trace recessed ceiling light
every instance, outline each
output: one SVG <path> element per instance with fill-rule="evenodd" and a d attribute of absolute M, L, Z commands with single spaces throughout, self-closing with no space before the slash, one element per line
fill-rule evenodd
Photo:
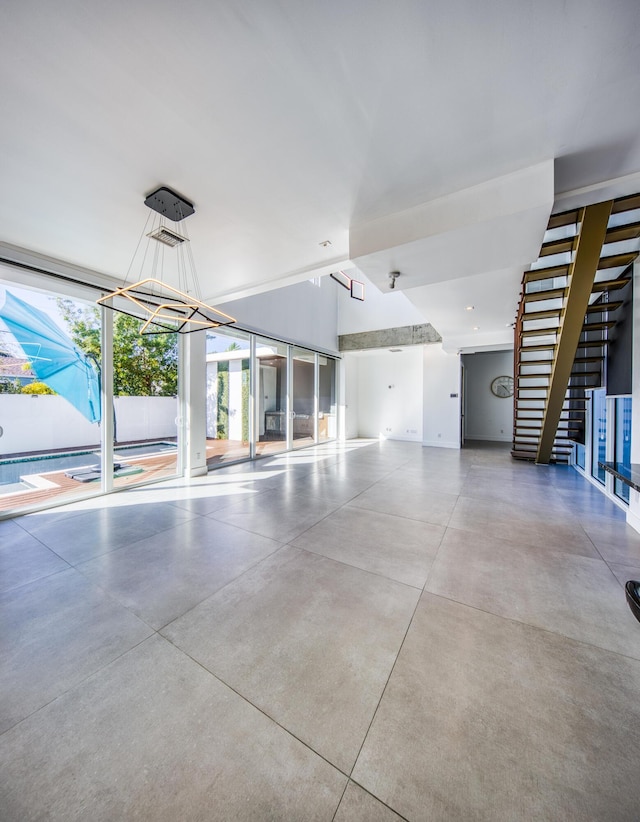
<path fill-rule="evenodd" d="M 470 311 L 474 310 L 474 306 L 472 305 L 467 305 L 465 308 L 465 310 Z"/>
<path fill-rule="evenodd" d="M 321 247 L 326 248 L 332 245 L 331 241 L 330 240 L 326 240 L 319 243 L 319 244 Z"/>
<path fill-rule="evenodd" d="M 479 327 L 478 326 L 474 326 L 473 329 L 474 331 L 478 331 L 479 329 Z"/>

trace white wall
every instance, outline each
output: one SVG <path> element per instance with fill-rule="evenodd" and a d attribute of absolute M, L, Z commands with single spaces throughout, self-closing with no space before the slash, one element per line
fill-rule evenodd
<path fill-rule="evenodd" d="M 465 377 L 465 403 L 466 439 L 474 440 L 511 441 L 513 428 L 513 398 L 499 398 L 492 393 L 490 387 L 492 381 L 495 377 L 503 375 L 513 376 L 513 351 L 497 351 L 462 355 Z"/>
<path fill-rule="evenodd" d="M 424 373 L 423 377 L 424 397 L 423 413 L 424 417 L 423 430 L 423 445 L 454 448 L 460 448 L 460 355 L 443 351 L 441 343 L 422 346 Z"/>
<path fill-rule="evenodd" d="M 0 440 L 0 456 L 25 452 L 34 452 L 99 445 L 101 434 L 99 425 L 90 423 L 62 397 L 45 395 L 4 395 L 0 396 L 0 426 L 4 430 Z M 118 442 L 175 437 L 177 432 L 175 421 L 178 412 L 176 399 L 169 397 L 120 397 L 115 399 Z"/>
<path fill-rule="evenodd" d="M 335 288 L 337 295 L 338 313 L 337 326 L 339 335 L 426 323 L 424 316 L 408 299 L 400 290 L 381 291 L 364 276 L 354 271 L 353 276 L 365 282 L 365 302 L 359 301 L 351 298 L 348 291 L 329 278 L 324 278 Z"/>
<path fill-rule="evenodd" d="M 342 429 L 345 439 L 357 438 L 358 434 L 358 366 L 360 361 L 357 355 L 348 352 L 342 359 L 341 386 L 340 396 L 344 411 L 342 422 Z"/>
<path fill-rule="evenodd" d="M 160 439 L 177 436 L 176 419 L 178 415 L 178 406 L 177 399 L 173 397 L 116 397 L 114 401 L 117 431 L 117 442 L 125 442 L 135 440 Z"/>
<path fill-rule="evenodd" d="M 357 401 L 358 435 L 364 437 L 376 437 L 381 436 L 391 439 L 422 441 L 422 346 L 403 348 L 400 353 L 391 353 L 387 349 L 368 352 L 353 356 L 357 357 Z"/>
<path fill-rule="evenodd" d="M 305 282 L 253 296 L 224 303 L 220 308 L 235 318 L 239 326 L 282 340 L 331 353 L 337 353 L 337 291 L 340 287 L 330 277 L 322 277 L 318 287 L 311 282 Z"/>

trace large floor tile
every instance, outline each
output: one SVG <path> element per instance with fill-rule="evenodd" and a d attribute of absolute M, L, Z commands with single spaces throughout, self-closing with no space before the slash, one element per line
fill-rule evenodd
<path fill-rule="evenodd" d="M 345 777 L 167 642 L 155 636 L 0 737 L 0 780 L 4 820 L 11 822 L 37 820 L 110 822 L 136 819 L 157 822 L 293 820 L 331 821 L 345 785 Z"/>
<path fill-rule="evenodd" d="M 22 526 L 69 563 L 76 564 L 131 544 L 150 535 L 181 524 L 197 515 L 174 506 L 155 502 L 147 504 L 133 504 L 93 508 L 67 519 L 56 518 L 49 523 L 46 516 L 26 517 L 21 521 Z M 125 499 L 124 495 L 113 495 Z"/>
<path fill-rule="evenodd" d="M 350 781 L 347 787 L 333 822 L 402 822 L 402 818 L 367 792 L 354 783 Z"/>
<path fill-rule="evenodd" d="M 411 483 L 401 484 L 395 483 L 387 478 L 361 494 L 351 501 L 349 505 L 356 507 L 404 517 L 434 524 L 446 526 L 458 498 L 456 494 L 428 491 L 414 487 Z"/>
<path fill-rule="evenodd" d="M 444 537 L 426 587 L 428 591 L 496 614 L 524 622 L 611 650 L 640 659 L 640 632 L 627 608 L 615 577 L 603 561 L 479 535 L 470 540 L 468 533 L 449 528 Z"/>
<path fill-rule="evenodd" d="M 542 507 L 509 505 L 507 502 L 488 499 L 482 499 L 460 496 L 448 524 L 452 528 L 499 539 L 507 539 L 529 545 L 554 548 L 560 551 L 591 557 L 601 557 L 593 543 L 581 527 L 578 521 L 570 515 L 559 515 L 557 511 L 547 511 Z"/>
<path fill-rule="evenodd" d="M 640 662 L 607 651 L 425 594 L 420 604 L 353 773 L 353 779 L 409 820 L 435 822 L 470 819 L 480 822 L 513 822 L 517 820 L 592 822 L 630 822 L 637 820 L 640 795 L 636 750 L 640 723 Z"/>
<path fill-rule="evenodd" d="M 68 569 L 69 565 L 57 555 L 12 520 L 0 521 L 0 591 L 5 591 L 50 575 L 59 571 Z"/>
<path fill-rule="evenodd" d="M 411 618 L 419 593 L 414 589 L 296 548 L 284 548 L 162 631 L 174 643 L 331 762 L 347 773 L 351 769 Z"/>
<path fill-rule="evenodd" d="M 623 587 L 628 580 L 640 580 L 640 563 L 631 566 L 617 563 L 609 563 L 609 567 L 620 583 Z"/>
<path fill-rule="evenodd" d="M 109 553 L 78 566 L 78 570 L 94 583 L 105 590 L 150 625 L 157 629 L 189 610 L 252 566 L 280 548 L 280 544 L 272 540 L 206 517 L 201 517 L 186 522 L 179 527 L 160 532 L 119 551 L 117 560 Z"/>
<path fill-rule="evenodd" d="M 152 633 L 150 628 L 90 583 L 75 570 L 69 569 L 0 595 L 0 648 L 2 663 L 0 667 L 0 730 L 9 727 L 134 646 Z"/>
<path fill-rule="evenodd" d="M 640 564 L 640 534 L 628 525 L 624 519 L 613 520 L 589 518 L 583 521 L 583 528 L 599 552 L 606 561 L 624 564 Z"/>
<path fill-rule="evenodd" d="M 346 506 L 338 510 L 304 533 L 291 543 L 296 546 L 348 564 L 419 588 L 423 587 L 444 532 L 444 527 L 418 521 Z"/>
<path fill-rule="evenodd" d="M 342 502 L 315 497 L 311 494 L 299 493 L 282 489 L 272 489 L 254 497 L 214 512 L 210 516 L 215 519 L 285 543 L 293 539 L 340 506 Z"/>

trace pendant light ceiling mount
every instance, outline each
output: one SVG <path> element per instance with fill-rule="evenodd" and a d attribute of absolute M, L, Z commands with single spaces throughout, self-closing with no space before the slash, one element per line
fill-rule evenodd
<path fill-rule="evenodd" d="M 198 280 L 186 226 L 179 232 L 165 224 L 166 219 L 178 223 L 195 213 L 194 205 L 164 185 L 148 195 L 143 203 L 154 213 L 148 216 L 122 287 L 102 296 L 97 303 L 113 310 L 142 320 L 141 334 L 187 333 L 234 323 L 234 318 L 208 305 L 201 300 Z M 142 253 L 139 277 L 132 285 L 127 284 L 131 271 Z M 165 282 L 165 261 L 168 269 L 172 263 L 175 286 Z M 152 254 L 148 254 L 151 239 L 158 243 Z M 145 276 L 144 271 L 147 261 L 150 267 L 150 276 Z M 176 256 L 165 260 L 165 247 L 169 247 L 167 257 Z M 144 235 L 148 240 L 141 251 Z M 149 221 L 154 219 L 149 232 Z"/>

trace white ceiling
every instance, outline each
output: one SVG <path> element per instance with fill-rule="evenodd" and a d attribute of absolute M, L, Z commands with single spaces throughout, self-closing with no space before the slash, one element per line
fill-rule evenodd
<path fill-rule="evenodd" d="M 237 296 L 349 265 L 349 230 L 553 159 L 555 195 L 640 172 L 640 73 L 636 56 L 640 34 L 640 4 L 635 0 L 510 0 L 374 3 L 369 0 L 302 2 L 298 0 L 185 0 L 181 3 L 80 0 L 25 0 L 3 4 L 0 58 L 0 241 L 120 278 L 124 277 L 147 214 L 143 196 L 162 183 L 192 199 L 197 209 L 188 226 L 205 299 Z M 475 275 L 463 269 L 429 277 L 443 306 L 461 298 L 461 284 Z M 517 292 L 512 271 L 508 279 L 513 292 L 506 319 L 499 311 L 490 321 L 496 334 L 512 318 Z M 640 177 L 609 186 L 606 196 L 640 188 Z M 490 273 L 480 262 L 476 277 L 506 270 L 512 264 L 497 257 Z M 538 242 L 539 217 L 522 245 Z M 429 306 L 415 302 L 430 322 Z M 464 333 L 451 315 L 452 333 Z"/>

